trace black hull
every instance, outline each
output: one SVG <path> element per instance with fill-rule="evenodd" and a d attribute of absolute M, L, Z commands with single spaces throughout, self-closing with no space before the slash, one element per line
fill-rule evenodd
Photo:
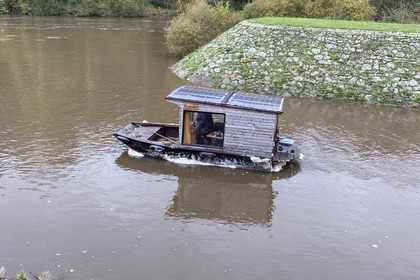
<path fill-rule="evenodd" d="M 257 164 L 248 157 L 218 153 L 213 151 L 195 150 L 184 148 L 174 148 L 156 144 L 154 143 L 148 143 L 125 137 L 117 133 L 113 135 L 128 147 L 135 151 L 144 155 L 145 156 L 165 160 L 177 158 L 181 158 L 188 159 L 211 164 L 217 166 L 234 166 L 242 169 L 266 171 L 271 171 L 271 164 Z"/>
<path fill-rule="evenodd" d="M 261 171 L 276 172 L 280 170 L 287 162 L 295 160 L 300 155 L 300 150 L 293 145 L 293 141 L 288 139 L 279 141 L 277 144 L 272 158 L 263 158 L 237 155 L 225 153 L 222 149 L 218 149 L 203 145 L 179 145 L 178 139 L 178 126 L 174 125 L 151 123 L 131 123 L 113 135 L 114 137 L 133 150 L 146 156 L 161 159 L 172 161 L 176 161 L 176 159 L 183 159 L 192 160 L 191 164 L 205 163 L 211 165 Z M 141 131 L 136 133 L 141 127 Z"/>

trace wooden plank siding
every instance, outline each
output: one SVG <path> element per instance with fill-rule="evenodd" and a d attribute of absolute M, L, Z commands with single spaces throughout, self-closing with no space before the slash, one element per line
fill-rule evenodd
<path fill-rule="evenodd" d="M 230 153 L 235 152 L 250 156 L 271 157 L 273 146 L 276 127 L 276 114 L 265 113 L 259 112 L 230 109 L 226 116 L 225 133 L 225 138 L 224 147 L 226 152 Z"/>
<path fill-rule="evenodd" d="M 236 154 L 248 156 L 253 156 L 271 158 L 273 148 L 277 122 L 277 113 L 271 113 L 217 106 L 206 104 L 198 104 L 199 109 L 196 111 L 225 114 L 225 126 L 223 151 L 226 153 Z M 184 102 L 170 100 L 174 103 L 180 106 L 179 120 L 180 120 L 179 138 L 182 142 L 183 126 Z"/>

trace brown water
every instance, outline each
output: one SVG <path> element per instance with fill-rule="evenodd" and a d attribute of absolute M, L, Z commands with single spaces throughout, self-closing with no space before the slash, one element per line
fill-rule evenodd
<path fill-rule="evenodd" d="M 167 57 L 163 34 L 164 21 L 146 19 L 0 18 L 0 211 L 1 215 L 0 262 L 12 274 L 22 269 L 38 274 L 43 270 L 50 270 L 60 279 L 367 279 L 420 279 L 420 115 L 417 109 L 383 108 L 344 103 L 286 99 L 282 126 L 284 133 L 296 140 L 306 157 L 299 165 L 290 166 L 277 174 L 270 174 L 212 167 L 185 166 L 151 159 L 130 157 L 123 146 L 111 134 L 132 120 L 176 122 L 177 108 L 163 99 L 169 92 L 184 83 L 168 70 L 175 60 Z"/>

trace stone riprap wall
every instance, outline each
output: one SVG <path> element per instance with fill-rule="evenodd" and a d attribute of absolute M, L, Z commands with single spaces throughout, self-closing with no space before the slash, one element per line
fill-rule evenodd
<path fill-rule="evenodd" d="M 371 31 L 307 28 L 266 25 L 251 23 L 244 21 L 237 25 L 203 47 L 183 59 L 171 68 L 178 76 L 199 85 L 225 89 L 308 98 L 340 99 L 386 105 L 394 105 L 410 107 L 418 107 L 420 103 L 420 33 L 399 33 Z"/>

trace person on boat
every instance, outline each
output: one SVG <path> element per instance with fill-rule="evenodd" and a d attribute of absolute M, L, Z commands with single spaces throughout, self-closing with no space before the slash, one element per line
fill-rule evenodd
<path fill-rule="evenodd" d="M 210 144 L 207 135 L 213 131 L 214 129 L 214 125 L 212 115 L 211 113 L 198 113 L 197 120 L 197 144 Z"/>

